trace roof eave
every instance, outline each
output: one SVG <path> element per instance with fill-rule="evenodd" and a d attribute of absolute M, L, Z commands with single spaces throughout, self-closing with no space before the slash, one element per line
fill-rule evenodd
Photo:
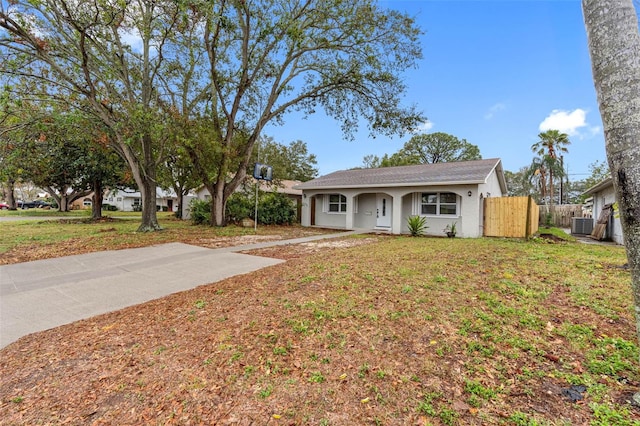
<path fill-rule="evenodd" d="M 413 187 L 436 186 L 467 185 L 478 185 L 486 182 L 483 180 L 471 180 L 469 181 L 453 181 L 431 182 L 427 183 L 423 182 L 397 183 L 391 184 L 369 184 L 347 185 L 327 185 L 308 187 L 304 187 L 303 185 L 299 185 L 293 188 L 304 190 L 317 190 L 340 189 L 351 189 L 374 188 L 390 188 Z"/>
<path fill-rule="evenodd" d="M 590 195 L 600 191 L 601 190 L 610 186 L 613 186 L 613 181 L 611 177 L 608 177 L 603 180 L 590 188 L 581 194 L 584 195 Z"/>

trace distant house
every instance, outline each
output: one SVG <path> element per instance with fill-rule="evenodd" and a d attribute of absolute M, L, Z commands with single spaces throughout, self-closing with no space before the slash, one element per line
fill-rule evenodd
<path fill-rule="evenodd" d="M 591 210 L 595 229 L 598 222 L 602 220 L 606 220 L 606 225 L 604 234 L 601 238 L 611 240 L 619 244 L 624 244 L 621 221 L 612 178 L 610 177 L 603 180 L 597 184 L 585 191 L 584 195 L 588 196 L 587 202 Z"/>
<path fill-rule="evenodd" d="M 119 188 L 114 190 L 108 190 L 103 197 L 103 205 L 108 204 L 114 206 L 120 211 L 140 211 L 142 206 L 142 197 L 140 192 L 130 189 L 120 190 Z M 178 198 L 173 191 L 168 191 L 157 188 L 156 191 L 156 207 L 158 211 L 176 211 L 178 202 Z"/>
<path fill-rule="evenodd" d="M 427 235 L 442 235 L 446 226 L 455 223 L 460 237 L 479 237 L 483 235 L 483 199 L 489 197 L 499 197 L 508 195 L 501 159 L 482 160 L 367 169 L 345 170 L 332 173 L 296 186 L 303 193 L 302 212 L 302 225 L 350 229 L 368 229 L 385 231 L 395 234 L 408 233 L 407 218 L 416 215 L 427 217 Z"/>
<path fill-rule="evenodd" d="M 73 201 L 70 206 L 70 210 L 74 210 L 91 209 L 93 204 L 92 200 L 93 192 L 85 197 L 82 197 Z"/>

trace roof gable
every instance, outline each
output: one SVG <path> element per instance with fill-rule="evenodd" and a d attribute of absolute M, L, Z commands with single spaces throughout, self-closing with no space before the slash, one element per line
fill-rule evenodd
<path fill-rule="evenodd" d="M 506 186 L 501 165 L 501 159 L 493 159 L 416 165 L 392 167 L 346 170 L 338 171 L 301 184 L 295 187 L 302 190 L 315 189 L 345 188 L 378 187 L 421 186 L 430 185 L 475 184 L 484 183 L 494 170 L 498 172 L 500 182 L 506 193 Z"/>

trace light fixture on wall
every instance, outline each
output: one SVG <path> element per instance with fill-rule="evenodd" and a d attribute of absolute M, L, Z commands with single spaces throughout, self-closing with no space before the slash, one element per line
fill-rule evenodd
<path fill-rule="evenodd" d="M 306 200 L 307 197 L 307 194 L 305 193 L 304 192 L 303 196 Z"/>
<path fill-rule="evenodd" d="M 489 198 L 491 194 L 489 193 L 491 192 L 487 192 L 487 193 L 486 197 Z"/>
<path fill-rule="evenodd" d="M 472 196 L 472 192 L 470 189 L 468 192 L 468 196 L 471 197 Z"/>

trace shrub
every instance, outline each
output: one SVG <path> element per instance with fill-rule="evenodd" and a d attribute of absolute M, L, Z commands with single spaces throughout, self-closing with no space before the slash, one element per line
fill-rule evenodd
<path fill-rule="evenodd" d="M 428 227 L 426 224 L 426 217 L 417 215 L 413 216 L 409 216 L 407 219 L 407 223 L 411 236 L 419 236 L 423 234 Z"/>
<path fill-rule="evenodd" d="M 103 203 L 102 206 L 102 210 L 109 211 L 116 211 L 118 210 L 117 206 L 106 203 Z"/>
<path fill-rule="evenodd" d="M 242 220 L 249 217 L 253 218 L 255 209 L 255 201 L 248 193 L 236 192 L 229 197 L 226 206 L 226 217 L 228 222 L 238 223 Z"/>
<path fill-rule="evenodd" d="M 198 225 L 202 224 L 206 224 L 210 222 L 211 214 L 211 201 L 207 200 L 193 199 L 190 203 L 190 215 L 192 223 Z"/>
<path fill-rule="evenodd" d="M 284 194 L 273 192 L 265 194 L 259 202 L 258 215 L 258 223 L 268 225 L 289 224 L 293 223 L 296 217 L 296 209 L 292 201 Z"/>

